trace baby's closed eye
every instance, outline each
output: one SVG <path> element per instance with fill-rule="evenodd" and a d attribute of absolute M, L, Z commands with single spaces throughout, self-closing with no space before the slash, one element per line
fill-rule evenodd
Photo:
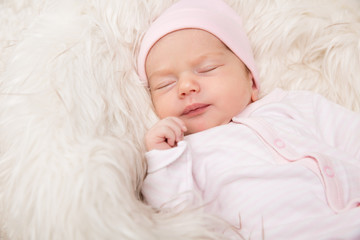
<path fill-rule="evenodd" d="M 204 73 L 212 71 L 216 69 L 218 67 L 216 66 L 207 66 L 202 68 L 201 68 L 196 71 L 199 73 Z"/>
<path fill-rule="evenodd" d="M 217 63 L 215 64 L 208 64 L 201 66 L 196 69 L 196 72 L 200 74 L 210 73 L 216 70 L 222 66 L 224 65 L 222 64 Z"/>
<path fill-rule="evenodd" d="M 152 85 L 154 86 L 150 88 L 153 90 L 158 90 L 163 89 L 169 87 L 170 87 L 176 83 L 176 79 L 172 77 L 163 77 L 157 81 L 156 84 Z"/>

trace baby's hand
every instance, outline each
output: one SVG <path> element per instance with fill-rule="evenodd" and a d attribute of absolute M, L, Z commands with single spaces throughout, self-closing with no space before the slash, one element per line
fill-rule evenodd
<path fill-rule="evenodd" d="M 147 151 L 151 150 L 156 149 L 160 150 L 169 149 L 177 145 L 177 142 L 183 140 L 184 134 L 187 130 L 184 122 L 180 119 L 176 117 L 168 117 L 161 120 L 154 125 L 148 132 L 145 136 L 145 142 Z"/>

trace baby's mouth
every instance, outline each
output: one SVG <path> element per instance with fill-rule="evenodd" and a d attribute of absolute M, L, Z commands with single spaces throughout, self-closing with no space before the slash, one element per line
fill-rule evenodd
<path fill-rule="evenodd" d="M 211 104 L 196 103 L 194 104 L 192 104 L 186 107 L 181 115 L 182 116 L 195 116 L 200 114 L 204 112 L 210 105 Z"/>

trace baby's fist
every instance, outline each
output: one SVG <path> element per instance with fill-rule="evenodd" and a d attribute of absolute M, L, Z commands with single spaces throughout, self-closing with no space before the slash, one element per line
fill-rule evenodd
<path fill-rule="evenodd" d="M 180 119 L 176 117 L 168 117 L 163 119 L 158 122 L 149 130 L 145 136 L 145 142 L 147 151 L 151 150 L 156 149 L 160 150 L 169 149 L 177 145 L 177 142 L 183 140 L 184 134 L 187 130 L 184 122 Z"/>

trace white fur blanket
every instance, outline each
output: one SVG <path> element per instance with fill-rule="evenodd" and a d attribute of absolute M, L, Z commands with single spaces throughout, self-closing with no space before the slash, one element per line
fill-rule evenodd
<path fill-rule="evenodd" d="M 174 1 L 167 0 L 0 0 L 0 239 L 22 240 L 75 239 L 147 239 L 222 239 L 221 235 L 214 232 L 214 224 L 221 224 L 198 210 L 191 210 L 177 214 L 156 212 L 139 200 L 139 192 L 146 168 L 143 158 L 143 133 L 156 120 L 146 91 L 138 84 L 135 68 L 135 58 L 141 36 L 151 21 Z M 320 93 L 332 100 L 360 112 L 360 2 L 356 0 L 260 0 L 228 0 L 227 2 L 243 16 L 247 32 L 252 43 L 260 74 L 262 96 L 276 87 L 288 89 L 306 89 Z"/>

